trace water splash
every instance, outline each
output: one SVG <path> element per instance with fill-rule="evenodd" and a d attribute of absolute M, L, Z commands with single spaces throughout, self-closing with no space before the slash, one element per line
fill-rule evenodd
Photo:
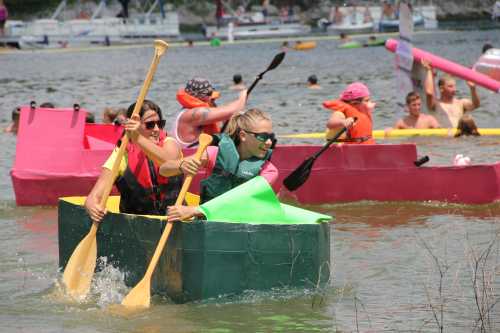
<path fill-rule="evenodd" d="M 98 270 L 94 277 L 91 289 L 91 294 L 95 297 L 97 297 L 96 303 L 100 308 L 104 308 L 111 304 L 115 304 L 120 303 L 129 290 L 125 284 L 125 274 L 111 264 L 108 264 L 108 257 L 100 257 L 97 264 Z"/>

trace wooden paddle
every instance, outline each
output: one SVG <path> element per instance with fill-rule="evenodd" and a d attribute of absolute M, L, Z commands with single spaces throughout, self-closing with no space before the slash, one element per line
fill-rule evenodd
<path fill-rule="evenodd" d="M 330 145 L 334 143 L 334 142 L 349 128 L 345 127 L 326 143 L 321 149 L 312 156 L 301 163 L 301 165 L 285 178 L 283 182 L 284 186 L 290 191 L 293 191 L 300 187 L 308 178 L 312 169 L 313 165 L 315 161 L 322 153 L 328 149 Z"/>
<path fill-rule="evenodd" d="M 93 222 L 89 233 L 83 238 L 75 249 L 66 266 L 63 276 L 63 282 L 68 293 L 75 298 L 82 298 L 86 296 L 90 288 L 91 281 L 94 273 L 97 256 L 97 252 L 96 235 L 98 227 L 98 222 Z M 132 115 L 138 114 L 142 107 L 146 95 L 148 91 L 161 56 L 165 53 L 168 47 L 167 43 L 161 40 L 155 40 L 154 44 L 155 52 L 154 57 L 136 102 Z M 128 141 L 126 134 L 123 138 L 111 171 L 112 176 L 107 181 L 103 195 L 100 203 L 102 207 L 106 207 L 106 203 L 118 173 L 120 163 L 123 157 Z"/>
<path fill-rule="evenodd" d="M 173 222 L 168 222 L 162 234 L 145 274 L 141 280 L 128 294 L 122 301 L 122 305 L 129 307 L 137 307 L 146 308 L 150 306 L 151 283 L 151 279 L 160 257 L 167 242 L 168 238 L 173 226 Z M 199 138 L 199 145 L 195 154 L 196 159 L 200 160 L 203 153 L 212 140 L 211 135 L 202 133 Z M 182 205 L 183 202 L 192 180 L 192 176 L 187 176 L 184 182 L 178 197 L 176 201 L 175 205 Z"/>
<path fill-rule="evenodd" d="M 284 52 L 280 52 L 275 56 L 270 64 L 267 69 L 259 74 L 249 88 L 248 87 L 246 99 L 248 100 L 248 98 L 251 92 L 257 84 L 263 77 L 267 72 L 272 70 L 279 66 L 282 62 L 285 57 L 286 53 Z M 226 128 L 228 124 L 228 121 L 225 121 L 221 129 L 221 133 L 223 133 Z"/>

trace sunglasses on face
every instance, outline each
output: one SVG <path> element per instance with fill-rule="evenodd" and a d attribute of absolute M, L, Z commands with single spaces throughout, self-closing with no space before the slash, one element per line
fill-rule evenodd
<path fill-rule="evenodd" d="M 253 135 L 257 140 L 262 142 L 266 142 L 269 140 L 271 140 L 274 144 L 276 140 L 276 138 L 275 133 L 268 133 L 264 132 L 258 133 L 245 130 L 245 132 L 246 132 Z"/>
<path fill-rule="evenodd" d="M 166 121 L 167 120 L 160 120 L 156 121 L 150 121 L 144 122 L 145 128 L 149 130 L 151 130 L 155 128 L 155 125 L 158 126 L 159 129 L 163 129 L 165 127 Z"/>

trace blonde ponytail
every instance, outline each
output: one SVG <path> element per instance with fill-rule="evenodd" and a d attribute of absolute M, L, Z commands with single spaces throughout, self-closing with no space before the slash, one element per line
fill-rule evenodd
<path fill-rule="evenodd" d="M 253 124 L 260 120 L 265 120 L 272 121 L 268 114 L 256 108 L 252 108 L 245 112 L 240 112 L 233 115 L 229 120 L 228 125 L 225 131 L 236 143 L 239 142 L 239 133 L 241 129 L 245 130 L 249 130 Z"/>

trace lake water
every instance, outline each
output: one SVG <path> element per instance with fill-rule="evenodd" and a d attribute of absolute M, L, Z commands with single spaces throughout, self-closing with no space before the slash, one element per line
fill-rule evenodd
<path fill-rule="evenodd" d="M 274 293 L 249 293 L 235 300 L 224 299 L 192 304 L 176 305 L 165 299 L 154 298 L 152 309 L 126 318 L 106 312 L 107 305 L 118 302 L 127 292 L 116 271 L 110 268 L 97 275 L 89 302 L 78 304 L 64 301 L 53 295 L 58 277 L 57 210 L 53 207 L 16 208 L 9 173 L 15 153 L 15 137 L 1 134 L 2 156 L 0 164 L 0 221 L 2 225 L 0 259 L 0 332 L 323 332 L 438 331 L 441 321 L 445 332 L 470 332 L 484 325 L 487 332 L 500 330 L 500 272 L 500 204 L 473 206 L 429 202 L 419 203 L 379 203 L 369 202 L 325 205 L 307 208 L 335 215 L 331 230 L 334 271 L 330 288 L 318 291 L 289 291 Z M 276 133 L 284 134 L 322 131 L 330 113 L 320 107 L 323 101 L 337 96 L 347 83 L 359 80 L 367 84 L 378 104 L 374 116 L 375 129 L 391 126 L 404 113 L 397 105 L 392 55 L 382 47 L 345 50 L 338 50 L 334 40 L 320 40 L 316 49 L 308 52 L 289 52 L 280 67 L 268 73 L 251 94 L 248 105 L 263 108 L 272 115 Z M 152 46 L 123 49 L 99 49 L 77 52 L 21 52 L 0 55 L 0 120 L 9 121 L 12 107 L 35 100 L 39 103 L 50 101 L 61 107 L 78 103 L 96 114 L 98 120 L 105 106 L 126 106 L 135 100 L 152 58 Z M 197 45 L 193 48 L 172 47 L 162 59 L 148 97 L 160 104 L 170 123 L 178 108 L 174 92 L 193 76 L 209 77 L 222 94 L 221 102 L 230 101 L 236 94 L 228 90 L 233 73 L 241 73 L 247 83 L 266 68 L 279 49 L 280 41 L 229 45 L 219 48 Z M 450 164 L 457 153 L 469 155 L 474 163 L 491 163 L 500 160 L 499 139 L 494 137 L 477 138 L 418 138 L 391 140 L 386 143 L 416 142 L 420 155 L 430 155 L 432 165 Z M 416 46 L 466 65 L 472 65 L 479 56 L 483 43 L 489 42 L 500 47 L 500 35 L 497 30 L 486 31 L 436 32 L 415 35 Z M 482 106 L 474 114 L 478 127 L 500 127 L 500 97 L 479 87 Z M 305 89 L 305 81 L 310 74 L 316 74 L 323 89 L 312 91 Z M 469 92 L 464 82 L 458 81 L 459 94 L 467 97 Z M 283 143 L 321 143 L 314 140 L 288 139 Z"/>

